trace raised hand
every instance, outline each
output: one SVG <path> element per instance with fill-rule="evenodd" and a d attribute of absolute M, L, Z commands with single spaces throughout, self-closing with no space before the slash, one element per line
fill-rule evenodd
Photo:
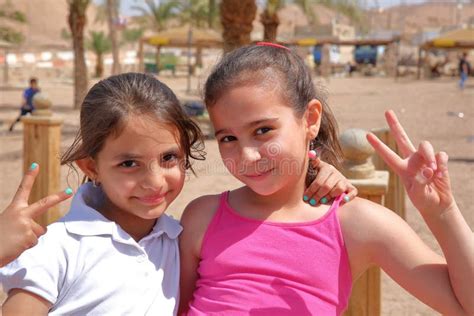
<path fill-rule="evenodd" d="M 304 200 L 312 205 L 316 205 L 322 203 L 326 203 L 342 194 L 345 194 L 343 202 L 348 202 L 357 196 L 358 191 L 336 168 L 329 164 L 320 160 L 317 156 L 310 161 L 310 162 L 314 168 L 318 170 L 316 177 L 314 180 L 305 191 L 304 196 Z"/>
<path fill-rule="evenodd" d="M 44 213 L 50 208 L 71 196 L 73 192 L 69 188 L 62 192 L 48 196 L 33 204 L 28 205 L 28 199 L 36 177 L 39 172 L 39 166 L 33 163 L 29 171 L 25 174 L 19 187 L 12 201 L 0 215 L 0 267 L 4 266 L 18 257 L 21 253 L 37 244 L 39 236 L 43 235 L 46 231 L 46 229 L 34 221 L 35 218 Z"/>
<path fill-rule="evenodd" d="M 442 212 L 448 209 L 455 203 L 452 194 L 447 164 L 448 160 L 448 155 L 443 152 L 435 153 L 433 147 L 427 140 L 420 143 L 417 150 L 413 145 L 393 111 L 387 111 L 385 115 L 392 134 L 398 144 L 402 157 L 399 156 L 377 138 L 374 134 L 370 133 L 367 136 L 368 141 L 382 158 L 397 174 L 401 179 L 404 184 L 408 195 L 416 208 L 425 215 L 434 214 L 429 212 Z"/>

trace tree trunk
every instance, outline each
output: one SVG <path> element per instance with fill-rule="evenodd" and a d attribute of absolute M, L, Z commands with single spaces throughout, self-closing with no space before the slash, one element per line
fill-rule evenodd
<path fill-rule="evenodd" d="M 209 0 L 209 4 L 208 19 L 208 27 L 211 29 L 215 28 L 214 27 L 214 20 L 216 12 L 216 0 Z"/>
<path fill-rule="evenodd" d="M 68 21 L 72 36 L 74 56 L 74 108 L 76 109 L 80 108 L 82 102 L 88 88 L 87 69 L 85 61 L 84 38 L 84 30 L 86 22 L 86 16 L 85 14 L 89 1 L 73 0 L 69 2 L 69 12 Z"/>
<path fill-rule="evenodd" d="M 112 65 L 112 74 L 114 75 L 120 73 L 121 69 L 120 64 L 119 48 L 117 36 L 117 32 L 116 23 L 118 22 L 118 18 L 117 5 L 115 0 L 107 0 L 107 14 L 109 33 L 112 49 L 113 64 Z"/>
<path fill-rule="evenodd" d="M 255 0 L 222 0 L 220 7 L 220 12 L 221 22 L 223 26 L 223 30 L 224 52 L 227 53 L 238 47 L 250 44 L 251 41 L 250 34 L 253 28 L 252 24 L 256 15 L 257 8 Z"/>
<path fill-rule="evenodd" d="M 203 67 L 202 50 L 202 46 L 197 46 L 196 49 L 195 68 L 197 67 L 201 68 Z"/>
<path fill-rule="evenodd" d="M 103 55 L 102 53 L 98 53 L 96 57 L 97 57 L 96 64 L 96 77 L 98 78 L 102 78 L 104 69 L 103 62 Z"/>
<path fill-rule="evenodd" d="M 155 57 L 156 69 L 156 73 L 159 74 L 160 70 L 160 63 L 161 45 L 157 45 L 156 48 Z"/>
<path fill-rule="evenodd" d="M 261 13 L 260 18 L 260 20 L 263 26 L 264 26 L 264 30 L 263 41 L 270 42 L 276 42 L 277 33 L 277 29 L 279 25 L 280 21 L 277 12 L 271 13 L 267 10 L 265 10 Z"/>

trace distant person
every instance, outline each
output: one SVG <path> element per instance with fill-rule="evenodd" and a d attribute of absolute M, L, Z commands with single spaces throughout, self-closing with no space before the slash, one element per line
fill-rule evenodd
<path fill-rule="evenodd" d="M 20 114 L 16 119 L 11 125 L 9 129 L 10 132 L 13 131 L 15 125 L 20 121 L 21 117 L 33 112 L 34 111 L 33 98 L 36 93 L 40 92 L 40 89 L 38 85 L 38 80 L 35 78 L 31 78 L 30 81 L 30 86 L 26 89 L 24 90 L 23 95 L 23 99 L 22 104 L 20 110 Z"/>
<path fill-rule="evenodd" d="M 459 86 L 461 90 L 463 90 L 465 86 L 468 76 L 470 72 L 470 65 L 467 59 L 467 54 L 465 51 L 462 55 L 462 56 L 459 61 L 459 73 L 460 77 Z"/>

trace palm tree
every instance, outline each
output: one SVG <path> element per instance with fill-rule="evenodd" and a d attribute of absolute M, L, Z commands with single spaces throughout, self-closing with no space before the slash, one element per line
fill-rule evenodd
<path fill-rule="evenodd" d="M 187 0 L 185 1 L 181 1 L 179 8 L 179 14 L 178 16 L 182 24 L 189 24 L 198 27 L 202 27 L 209 23 L 209 9 L 210 11 L 208 0 Z"/>
<path fill-rule="evenodd" d="M 106 4 L 107 8 L 107 16 L 109 32 L 111 44 L 113 61 L 112 68 L 112 74 L 116 74 L 120 73 L 120 66 L 119 45 L 117 35 L 117 24 L 119 20 L 118 10 L 120 5 L 120 0 L 107 0 Z"/>
<path fill-rule="evenodd" d="M 220 7 L 220 16 L 223 29 L 224 52 L 227 53 L 238 47 L 249 44 L 251 41 L 250 36 L 253 26 L 252 24 L 256 15 L 257 8 L 255 0 L 222 0 Z"/>
<path fill-rule="evenodd" d="M 314 23 L 316 18 L 310 8 L 311 4 L 319 3 L 329 8 L 331 8 L 345 15 L 355 23 L 360 23 L 362 19 L 360 7 L 357 0 L 294 0 L 292 2 L 300 6 L 306 14 L 310 16 L 311 23 Z M 286 3 L 288 1 L 280 0 L 267 0 L 265 9 L 260 16 L 260 20 L 264 27 L 264 41 L 276 42 L 277 30 L 280 22 L 277 13 Z"/>
<path fill-rule="evenodd" d="M 86 18 L 86 10 L 91 0 L 67 0 L 68 4 L 68 22 L 72 36 L 74 56 L 74 107 L 75 109 L 79 108 L 86 93 L 88 88 L 87 67 L 85 62 L 84 39 L 84 29 L 87 21 Z"/>
<path fill-rule="evenodd" d="M 153 0 L 145 0 L 145 7 L 141 6 L 133 6 L 132 8 L 141 12 L 142 14 L 141 24 L 150 28 L 158 32 L 164 30 L 166 23 L 166 21 L 175 16 L 177 12 L 180 5 L 179 1 L 169 0 L 163 0 L 159 1 Z M 160 66 L 160 55 L 161 45 L 156 46 L 155 61 L 158 70 Z"/>
<path fill-rule="evenodd" d="M 104 67 L 103 60 L 103 54 L 109 52 L 112 47 L 111 39 L 110 39 L 102 32 L 90 31 L 90 37 L 87 43 L 87 48 L 93 51 L 96 55 L 96 59 L 95 76 L 99 78 L 103 76 Z"/>
<path fill-rule="evenodd" d="M 277 12 L 285 5 L 287 1 L 281 0 L 268 0 L 264 9 L 260 16 L 260 21 L 264 27 L 264 33 L 263 40 L 270 42 L 275 42 L 277 34 L 277 29 L 280 23 Z M 302 8 L 304 12 L 312 18 L 312 13 L 310 10 L 310 2 L 316 3 L 318 1 L 304 0 L 294 0 L 292 2 L 298 5 Z M 332 1 L 330 0 L 322 0 L 325 1 Z"/>
<path fill-rule="evenodd" d="M 14 9 L 10 1 L 8 1 L 0 5 L 0 21 L 6 21 L 7 23 L 6 25 L 0 24 L 0 40 L 4 40 L 4 41 L 16 44 L 23 42 L 25 36 L 20 32 L 15 30 L 15 28 L 9 25 L 10 22 L 19 23 L 23 24 L 27 22 L 26 16 L 20 11 Z"/>
<path fill-rule="evenodd" d="M 216 18 L 217 16 L 217 11 L 216 0 L 208 0 L 208 8 L 209 6 L 208 15 L 208 27 L 212 29 L 214 27 Z"/>
<path fill-rule="evenodd" d="M 163 30 L 166 24 L 166 21 L 175 16 L 177 12 L 180 2 L 173 0 L 164 0 L 160 1 L 154 0 L 145 0 L 145 6 L 133 6 L 132 9 L 139 11 L 142 15 L 141 23 L 146 25 L 147 27 L 159 32 Z"/>

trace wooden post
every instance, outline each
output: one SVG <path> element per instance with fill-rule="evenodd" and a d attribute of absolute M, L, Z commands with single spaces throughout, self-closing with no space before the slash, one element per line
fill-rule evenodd
<path fill-rule="evenodd" d="M 139 43 L 138 54 L 137 52 L 138 62 L 138 72 L 145 72 L 144 57 L 144 39 L 140 39 Z"/>
<path fill-rule="evenodd" d="M 46 196 L 60 191 L 60 160 L 59 160 L 61 128 L 63 120 L 57 116 L 53 116 L 51 110 L 51 102 L 44 94 L 38 93 L 33 97 L 33 103 L 35 110 L 31 116 L 24 116 L 21 120 L 24 126 L 23 160 L 23 171 L 28 170 L 33 162 L 40 164 L 40 172 L 36 179 L 35 183 L 30 194 L 29 203 L 33 203 Z M 45 226 L 55 221 L 61 216 L 57 205 L 37 219 L 38 224 Z"/>
<path fill-rule="evenodd" d="M 387 193 L 384 198 L 384 206 L 385 206 L 393 211 L 398 214 L 401 218 L 406 219 L 405 202 L 405 189 L 403 184 L 400 179 L 394 171 L 384 162 L 382 158 L 375 154 L 372 158 L 374 163 L 375 168 L 378 170 L 385 170 L 389 172 L 389 182 L 388 189 Z M 373 129 L 372 132 L 384 143 L 396 153 L 399 154 L 398 146 L 394 138 L 390 132 L 389 128 L 382 128 L 378 129 Z"/>
<path fill-rule="evenodd" d="M 320 70 L 321 76 L 325 78 L 329 78 L 331 74 L 331 70 L 330 51 L 330 44 L 323 44 L 321 50 L 321 59 Z"/>
<path fill-rule="evenodd" d="M 395 42 L 393 42 L 386 46 L 384 69 L 388 77 L 397 77 L 398 57 L 398 44 Z"/>
<path fill-rule="evenodd" d="M 376 170 L 372 162 L 371 157 L 374 153 L 373 149 L 366 139 L 366 131 L 359 129 L 349 129 L 342 134 L 340 139 L 345 158 L 343 169 L 344 174 L 359 191 L 359 197 L 367 199 L 379 204 L 383 204 L 383 197 L 387 190 L 389 175 L 387 171 L 382 171 Z M 349 303 L 348 308 L 344 315 L 349 316 L 377 316 L 381 314 L 381 289 L 380 268 L 369 268 L 353 285 L 352 294 Z"/>

